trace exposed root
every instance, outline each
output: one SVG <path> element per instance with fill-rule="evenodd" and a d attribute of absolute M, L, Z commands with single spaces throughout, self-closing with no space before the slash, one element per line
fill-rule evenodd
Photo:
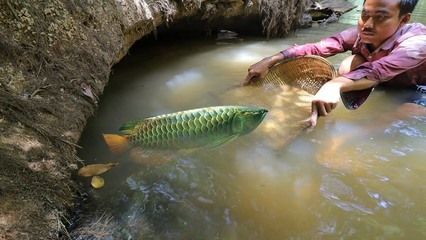
<path fill-rule="evenodd" d="M 176 7 L 171 1 L 167 0 L 155 0 L 148 4 L 154 9 L 158 9 L 158 11 L 162 12 L 165 17 L 166 21 L 166 25 L 167 24 L 172 21 L 172 16 L 175 15 L 176 11 L 177 11 Z"/>
<path fill-rule="evenodd" d="M 262 15 L 262 24 L 265 32 L 268 38 L 273 37 L 281 37 L 289 33 L 289 31 L 298 25 L 303 13 L 303 9 L 305 8 L 307 0 L 260 0 L 260 11 Z"/>
<path fill-rule="evenodd" d="M 115 228 L 113 218 L 111 215 L 104 213 L 103 212 L 100 216 L 96 217 L 94 221 L 86 224 L 83 226 L 73 231 L 72 234 L 71 238 L 76 240 L 80 240 L 85 239 L 85 240 L 94 239 L 107 239 L 108 237 L 112 238 L 113 235 L 117 229 Z"/>

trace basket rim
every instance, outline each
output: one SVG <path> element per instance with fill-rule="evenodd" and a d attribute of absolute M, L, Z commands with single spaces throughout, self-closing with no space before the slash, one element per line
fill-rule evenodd
<path fill-rule="evenodd" d="M 331 62 L 329 61 L 325 58 L 321 56 L 317 55 L 302 55 L 304 56 L 299 56 L 295 57 L 287 58 L 277 63 L 273 66 L 272 65 L 271 69 L 277 67 L 282 64 L 304 58 L 311 59 L 319 60 L 329 66 L 331 71 L 332 76 L 330 77 L 334 78 L 338 76 L 337 71 Z"/>

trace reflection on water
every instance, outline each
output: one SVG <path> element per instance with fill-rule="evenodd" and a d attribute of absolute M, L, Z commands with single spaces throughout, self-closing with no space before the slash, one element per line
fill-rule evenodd
<path fill-rule="evenodd" d="M 318 126 L 310 132 L 301 129 L 300 121 L 309 115 L 309 95 L 297 89 L 267 89 L 234 87 L 243 78 L 250 64 L 295 43 L 312 42 L 348 27 L 342 23 L 298 31 L 286 39 L 266 41 L 251 40 L 229 45 L 218 45 L 208 42 L 191 42 L 168 44 L 135 52 L 117 66 L 103 97 L 98 113 L 89 123 L 81 141 L 83 148 L 79 156 L 89 162 L 100 163 L 118 161 L 122 164 L 105 174 L 106 186 L 102 189 L 91 192 L 100 211 L 109 211 L 119 220 L 121 231 L 117 233 L 117 240 L 130 235 L 135 239 L 147 238 L 160 239 L 426 239 L 426 164 L 425 160 L 426 126 L 426 108 L 400 104 L 413 93 L 375 91 L 366 104 L 356 111 L 349 111 L 340 105 L 332 115 L 320 120 Z M 101 138 L 101 133 L 118 131 L 120 124 L 129 120 L 200 107 L 237 104 L 261 106 L 270 110 L 263 123 L 253 132 L 217 148 L 173 155 L 171 160 L 160 164 L 135 164 L 130 161 L 129 154 L 111 155 Z M 425 3 L 420 1 L 414 19 L 425 23 Z M 143 222 L 148 223 L 153 232 L 147 237 L 142 230 Z M 354 24 L 355 15 L 346 15 L 342 21 L 347 24 Z M 337 56 L 330 59 L 336 64 L 345 56 Z M 162 155 L 152 161 L 161 162 Z"/>

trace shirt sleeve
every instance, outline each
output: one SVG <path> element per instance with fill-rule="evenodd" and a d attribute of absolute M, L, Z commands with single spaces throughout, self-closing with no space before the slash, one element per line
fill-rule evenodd
<path fill-rule="evenodd" d="M 399 74 L 423 64 L 426 60 L 426 35 L 417 35 L 419 36 L 414 36 L 403 41 L 399 46 L 394 49 L 386 56 L 375 61 L 363 63 L 354 70 L 343 75 L 345 77 L 354 80 L 358 80 L 362 78 L 382 82 L 388 81 Z"/>
<path fill-rule="evenodd" d="M 310 55 L 318 55 L 323 57 L 327 57 L 350 50 L 351 50 L 357 38 L 358 34 L 357 28 L 354 27 L 349 29 L 345 30 L 330 37 L 322 39 L 322 40 L 316 43 L 310 43 L 301 45 L 297 45 L 286 49 L 281 52 L 285 58 L 290 58 L 299 56 Z"/>

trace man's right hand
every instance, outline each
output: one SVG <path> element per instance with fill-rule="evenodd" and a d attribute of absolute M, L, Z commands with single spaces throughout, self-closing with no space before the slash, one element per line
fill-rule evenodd
<path fill-rule="evenodd" d="M 269 58 L 266 58 L 252 65 L 248 68 L 248 73 L 242 84 L 245 85 L 249 85 L 249 84 L 265 77 L 269 70 Z"/>
<path fill-rule="evenodd" d="M 252 65 L 248 68 L 248 73 L 245 79 L 243 80 L 242 85 L 249 85 L 249 84 L 265 77 L 269 71 L 269 68 L 273 66 L 280 61 L 284 59 L 284 56 L 280 53 L 276 53 L 278 54 L 268 57 L 267 57 L 256 63 Z"/>

